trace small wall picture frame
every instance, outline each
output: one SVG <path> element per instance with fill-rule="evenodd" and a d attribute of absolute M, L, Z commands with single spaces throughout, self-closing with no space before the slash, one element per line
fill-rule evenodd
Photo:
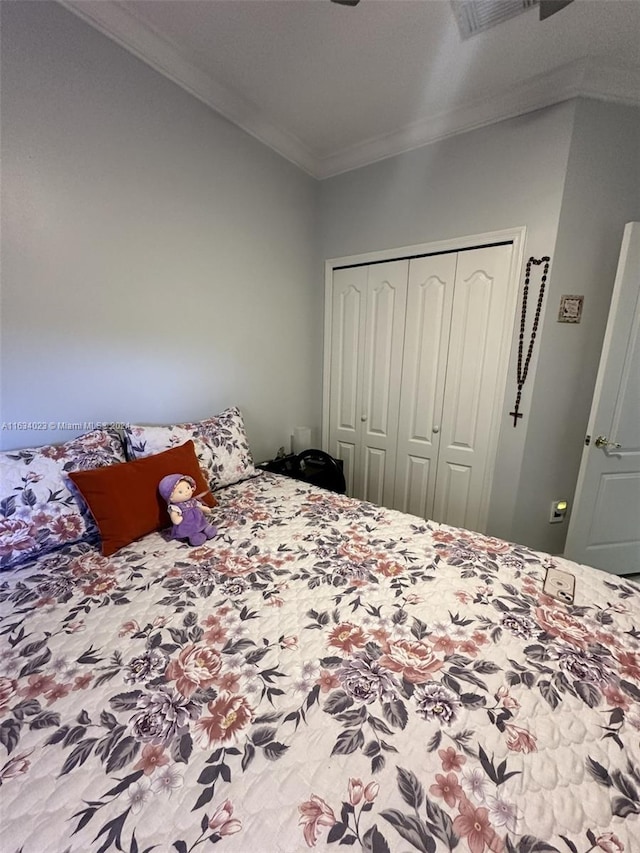
<path fill-rule="evenodd" d="M 562 295 L 560 301 L 560 306 L 558 318 L 558 322 L 565 323 L 571 323 L 575 324 L 580 323 L 581 320 L 584 296 L 580 295 Z"/>

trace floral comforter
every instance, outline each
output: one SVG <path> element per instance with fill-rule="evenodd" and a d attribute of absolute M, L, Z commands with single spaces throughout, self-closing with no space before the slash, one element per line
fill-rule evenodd
<path fill-rule="evenodd" d="M 220 850 L 283 853 L 343 846 L 372 853 L 398 851 L 496 853 L 615 853 L 640 851 L 640 588 L 617 578 L 497 540 L 382 509 L 274 475 L 264 474 L 218 493 L 218 538 L 197 549 L 152 535 L 106 559 L 86 545 L 76 545 L 0 577 L 0 758 L 2 849 L 5 853 L 195 851 L 220 843 Z M 576 605 L 566 606 L 542 593 L 546 566 L 555 563 L 576 575 Z"/>

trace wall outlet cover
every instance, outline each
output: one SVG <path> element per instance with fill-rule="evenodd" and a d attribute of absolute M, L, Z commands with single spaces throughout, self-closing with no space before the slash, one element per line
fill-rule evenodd
<path fill-rule="evenodd" d="M 551 523 L 559 523 L 563 522 L 566 516 L 568 508 L 568 502 L 565 500 L 552 501 L 550 512 L 549 521 Z"/>

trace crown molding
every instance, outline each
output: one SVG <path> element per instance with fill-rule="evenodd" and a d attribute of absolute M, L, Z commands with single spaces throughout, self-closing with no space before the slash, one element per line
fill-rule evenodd
<path fill-rule="evenodd" d="M 420 119 L 390 133 L 381 135 L 341 150 L 327 157 L 318 157 L 294 135 L 272 124 L 256 104 L 221 84 L 181 53 L 178 47 L 138 18 L 117 0 L 104 0 L 96 4 L 84 0 L 57 0 L 60 4 L 239 127 L 315 178 L 324 179 L 463 133 L 577 97 L 586 97 L 640 106 L 640 69 L 623 69 L 579 60 L 509 88 L 499 96 L 483 99 L 453 110 Z"/>
<path fill-rule="evenodd" d="M 581 96 L 620 103 L 633 106 L 640 106 L 640 68 L 623 68 L 600 64 L 601 65 L 592 65 L 586 68 L 582 86 Z"/>
<path fill-rule="evenodd" d="M 97 4 L 83 0 L 56 0 L 61 5 L 179 86 L 288 160 L 316 178 L 316 159 L 296 136 L 272 124 L 255 104 L 220 83 L 183 55 L 170 40 L 159 34 L 115 0 L 103 0 Z"/>
<path fill-rule="evenodd" d="M 640 106 L 640 70 L 595 66 L 583 59 L 533 78 L 526 83 L 510 87 L 506 92 L 497 97 L 486 98 L 460 108 L 416 121 L 393 133 L 373 138 L 323 159 L 316 166 L 317 177 L 322 179 L 337 175 L 419 147 L 578 97 L 585 97 Z"/>

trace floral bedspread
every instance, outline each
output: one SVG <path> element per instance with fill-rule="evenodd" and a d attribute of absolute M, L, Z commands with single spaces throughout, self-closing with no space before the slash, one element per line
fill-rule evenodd
<path fill-rule="evenodd" d="M 347 847 L 372 853 L 462 851 L 504 853 L 640 852 L 640 589 L 630 582 L 517 546 L 365 504 L 274 475 L 264 474 L 218 492 L 218 538 L 197 549 L 152 535 L 106 559 L 86 545 L 77 545 L 0 576 L 0 760 L 2 848 L 6 853 L 191 851 L 219 843 L 219 850 L 274 853 Z M 546 567 L 555 563 L 576 575 L 576 604 L 567 606 L 542 593 Z"/>

